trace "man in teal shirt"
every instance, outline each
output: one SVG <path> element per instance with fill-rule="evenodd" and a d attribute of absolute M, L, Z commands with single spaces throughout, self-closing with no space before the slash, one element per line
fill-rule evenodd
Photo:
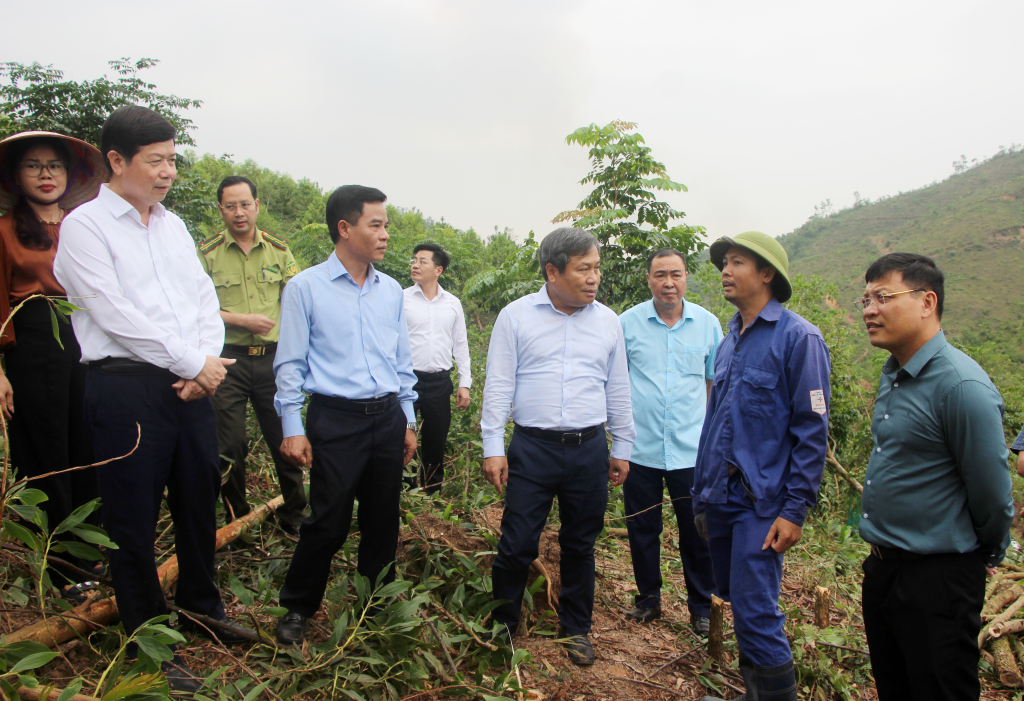
<path fill-rule="evenodd" d="M 864 565 L 863 614 L 879 701 L 979 699 L 978 646 L 986 573 L 993 573 L 1009 544 L 1013 509 L 1001 396 L 979 364 L 947 342 L 940 326 L 944 297 L 944 276 L 929 257 L 907 253 L 891 253 L 875 261 L 866 271 L 866 294 L 858 303 L 871 343 L 892 353 L 883 368 L 872 424 L 873 448 L 866 473 L 859 531 L 872 550 Z"/>
<path fill-rule="evenodd" d="M 621 314 L 630 377 L 633 418 L 637 434 L 630 460 L 630 476 L 623 486 L 629 540 L 637 591 L 634 608 L 625 615 L 627 619 L 647 624 L 661 616 L 661 587 L 660 544 L 663 496 L 666 485 L 679 525 L 679 543 L 691 622 L 698 634 L 708 632 L 711 595 L 717 593 L 707 541 L 696 532 L 690 494 L 699 441 L 714 369 L 716 349 L 723 336 L 720 322 L 714 315 L 692 302 L 684 302 L 687 274 L 684 255 L 669 247 L 652 252 L 647 262 L 647 279 L 653 298 Z"/>

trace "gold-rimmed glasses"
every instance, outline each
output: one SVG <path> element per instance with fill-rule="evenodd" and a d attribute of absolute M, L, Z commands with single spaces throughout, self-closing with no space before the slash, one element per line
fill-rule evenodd
<path fill-rule="evenodd" d="M 855 301 L 854 305 L 857 310 L 863 312 L 874 303 L 880 307 L 885 305 L 888 299 L 898 295 L 922 291 L 926 291 L 922 288 L 910 289 L 892 293 L 873 293 Z"/>

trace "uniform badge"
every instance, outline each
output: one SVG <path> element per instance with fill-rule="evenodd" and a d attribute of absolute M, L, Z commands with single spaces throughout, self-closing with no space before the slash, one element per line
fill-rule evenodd
<path fill-rule="evenodd" d="M 285 273 L 288 275 L 294 275 L 298 274 L 299 270 L 295 261 L 291 261 L 286 264 Z"/>
<path fill-rule="evenodd" d="M 810 390 L 811 409 L 815 412 L 824 415 L 826 412 L 826 404 L 823 389 Z"/>

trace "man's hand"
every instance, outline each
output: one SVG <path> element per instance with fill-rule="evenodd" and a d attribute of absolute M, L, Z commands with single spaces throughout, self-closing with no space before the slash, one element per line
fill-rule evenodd
<path fill-rule="evenodd" d="M 245 327 L 253 333 L 259 335 L 266 335 L 276 326 L 276 322 L 264 315 L 260 314 L 248 314 L 246 319 L 247 323 Z"/>
<path fill-rule="evenodd" d="M 0 369 L 0 408 L 5 419 L 9 421 L 12 417 L 14 411 L 13 398 L 13 389 L 6 375 Z"/>
<path fill-rule="evenodd" d="M 986 565 L 985 569 L 986 569 L 987 576 L 991 577 L 992 576 L 996 575 L 998 570 L 994 567 L 990 567 Z"/>
<path fill-rule="evenodd" d="M 629 471 L 629 462 L 626 460 L 610 458 L 609 481 L 612 487 L 616 487 L 621 485 L 626 481 Z"/>
<path fill-rule="evenodd" d="M 207 356 L 204 366 L 197 376 L 193 378 L 195 382 L 199 384 L 206 393 L 211 396 L 215 394 L 217 387 L 222 383 L 226 376 L 226 367 L 234 364 L 237 360 L 217 357 L 215 356 Z"/>
<path fill-rule="evenodd" d="M 508 465 L 506 457 L 502 456 L 496 456 L 485 458 L 483 467 L 485 478 L 498 489 L 499 493 L 503 493 L 503 486 L 508 482 Z"/>
<path fill-rule="evenodd" d="M 1024 449 L 1018 455 L 1017 468 L 1018 474 L 1024 478 Z"/>
<path fill-rule="evenodd" d="M 414 455 L 417 447 L 417 440 L 416 433 L 410 429 L 407 429 L 405 434 L 404 445 L 403 467 L 407 465 Z"/>
<path fill-rule="evenodd" d="M 190 402 L 208 396 L 205 390 L 194 380 L 189 380 L 181 378 L 176 382 L 171 385 L 177 392 L 178 397 L 185 402 Z"/>
<path fill-rule="evenodd" d="M 694 520 L 695 528 L 699 536 L 706 541 L 708 540 L 707 517 L 706 511 L 700 511 L 695 515 Z"/>
<path fill-rule="evenodd" d="M 468 388 L 463 387 L 459 387 L 456 394 L 456 405 L 458 409 L 465 410 L 470 405 L 470 393 Z"/>
<path fill-rule="evenodd" d="M 802 535 L 802 527 L 778 516 L 773 524 L 763 544 L 762 550 L 766 550 L 770 547 L 776 552 L 781 553 L 785 552 L 799 541 Z"/>
<path fill-rule="evenodd" d="M 300 467 L 310 466 L 312 462 L 312 454 L 311 445 L 305 435 L 298 435 L 285 438 L 279 448 L 283 458 L 293 465 Z"/>

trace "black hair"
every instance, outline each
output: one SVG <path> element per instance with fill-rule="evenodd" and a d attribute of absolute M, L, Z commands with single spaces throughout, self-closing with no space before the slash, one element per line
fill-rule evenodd
<path fill-rule="evenodd" d="M 447 271 L 450 264 L 450 257 L 443 249 L 440 245 L 433 243 L 421 243 L 416 245 L 413 251 L 413 255 L 421 251 L 430 251 L 432 254 L 432 258 L 435 265 L 443 268 L 442 272 Z"/>
<path fill-rule="evenodd" d="M 176 129 L 166 118 L 155 111 L 138 105 L 128 105 L 116 109 L 108 116 L 103 125 L 100 137 L 100 148 L 111 174 L 113 169 L 108 157 L 109 151 L 116 151 L 129 162 L 146 145 L 164 142 L 175 139 Z"/>
<path fill-rule="evenodd" d="M 45 251 L 53 247 L 55 242 L 51 238 L 47 228 L 32 209 L 25 196 L 19 196 L 11 210 L 15 232 L 20 244 L 27 249 Z M 43 145 L 52 147 L 65 164 L 66 174 L 70 174 L 72 165 L 72 155 L 65 142 L 61 139 L 50 137 L 18 139 L 9 145 L 5 153 L 1 168 L 5 179 L 21 188 L 17 175 L 23 155 L 33 147 Z M 71 185 L 69 176 L 66 185 Z"/>
<path fill-rule="evenodd" d="M 901 274 L 903 282 L 912 288 L 919 288 L 934 292 L 937 298 L 936 316 L 941 320 L 944 303 L 944 275 L 932 258 L 923 255 L 903 252 L 897 252 L 888 254 L 874 261 L 868 268 L 865 274 L 865 282 L 870 283 L 885 277 L 892 273 L 897 272 Z"/>
<path fill-rule="evenodd" d="M 537 254 L 542 275 L 547 282 L 548 278 L 546 267 L 548 263 L 553 264 L 560 273 L 564 273 L 567 265 L 572 257 L 586 256 L 594 248 L 601 248 L 598 239 L 591 233 L 583 229 L 567 227 L 562 227 L 551 232 L 541 241 Z"/>
<path fill-rule="evenodd" d="M 378 189 L 359 185 L 347 185 L 337 188 L 330 196 L 326 205 L 326 222 L 332 242 L 337 243 L 340 235 L 338 231 L 339 222 L 343 219 L 353 226 L 357 224 L 363 213 L 364 204 L 368 202 L 373 203 L 381 203 L 387 200 L 386 195 Z"/>
<path fill-rule="evenodd" d="M 252 196 L 254 200 L 258 198 L 256 185 L 249 179 L 243 176 L 232 175 L 223 179 L 218 187 L 217 194 L 218 203 L 222 202 L 222 198 L 223 192 L 226 188 L 243 183 L 248 185 Z"/>
<path fill-rule="evenodd" d="M 667 247 L 663 247 L 652 252 L 647 259 L 647 272 L 650 273 L 653 263 L 656 258 L 660 258 L 673 256 L 677 256 L 681 258 L 684 265 L 684 269 L 688 270 L 687 260 L 684 254 L 673 248 Z"/>

